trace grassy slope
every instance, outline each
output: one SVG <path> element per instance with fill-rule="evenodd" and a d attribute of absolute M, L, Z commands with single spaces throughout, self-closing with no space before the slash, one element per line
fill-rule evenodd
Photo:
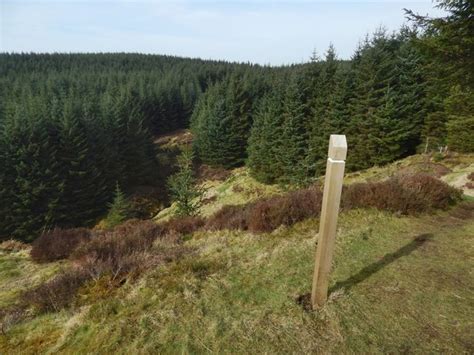
<path fill-rule="evenodd" d="M 226 205 L 235 205 L 244 204 L 258 199 L 264 197 L 280 193 L 284 190 L 276 185 L 267 185 L 260 183 L 251 177 L 248 170 L 244 168 L 239 168 L 232 171 L 230 177 L 223 182 L 219 181 L 207 181 L 202 185 L 205 189 L 205 193 L 204 200 L 207 200 L 202 207 L 200 213 L 206 217 L 211 215 Z M 174 204 L 168 208 L 162 210 L 154 219 L 157 222 L 165 221 L 174 216 L 177 207 Z"/>
<path fill-rule="evenodd" d="M 329 303 L 319 312 L 307 312 L 294 299 L 310 290 L 318 220 L 308 220 L 289 228 L 282 228 L 270 234 L 256 235 L 238 232 L 197 233 L 189 238 L 188 243 L 199 248 L 199 254 L 153 271 L 137 283 L 125 285 L 109 298 L 75 310 L 40 316 L 16 325 L 0 338 L 0 353 L 61 352 L 65 353 L 92 352 L 202 352 L 346 352 L 472 352 L 474 348 L 473 300 L 474 240 L 474 219 L 466 214 L 453 211 L 415 217 L 398 217 L 376 211 L 358 210 L 343 214 L 340 219 Z M 22 277 L 37 277 L 37 270 L 48 271 L 32 265 L 25 255 L 15 261 L 12 256 L 0 255 L 0 265 L 11 265 L 0 270 L 3 287 L 5 278 L 12 285 L 23 284 Z M 245 202 L 245 193 L 235 191 L 231 181 L 215 187 L 219 197 L 208 208 L 222 203 L 219 192 L 228 200 Z M 374 174 L 383 178 L 383 168 L 347 178 L 352 182 L 370 178 Z M 2 287 L 0 297 L 4 304 L 14 300 Z M 58 264 L 51 264 L 48 268 L 54 269 Z M 31 268 L 23 271 L 23 264 Z M 16 270 L 10 276 L 8 270 Z"/>
<path fill-rule="evenodd" d="M 400 172 L 423 172 L 435 175 L 441 171 L 445 174 L 441 179 L 459 188 L 464 188 L 464 193 L 469 196 L 474 196 L 474 189 L 468 189 L 461 184 L 467 182 L 467 174 L 474 172 L 474 154 L 468 155 L 454 155 L 450 158 L 437 163 L 431 161 L 422 155 L 415 155 L 382 167 L 375 167 L 359 172 L 347 173 L 344 179 L 344 184 L 350 184 L 358 182 L 364 182 L 377 181 Z M 203 185 L 206 189 L 205 197 L 209 202 L 204 204 L 200 213 L 205 216 L 211 215 L 225 205 L 235 205 L 244 204 L 268 196 L 284 192 L 283 188 L 277 185 L 267 185 L 260 183 L 251 177 L 248 170 L 244 168 L 239 168 L 232 171 L 231 176 L 225 181 L 206 181 Z M 153 219 L 158 222 L 166 221 L 174 215 L 177 207 L 173 206 L 164 209 Z M 322 183 L 324 179 L 321 177 L 318 182 Z"/>
<path fill-rule="evenodd" d="M 29 254 L 29 250 L 24 250 L 10 253 L 11 252 L 0 251 L 0 308 L 9 306 L 14 304 L 20 293 L 27 288 L 37 285 L 50 277 L 56 273 L 60 267 L 60 263 L 54 263 L 46 265 L 39 265 L 31 261 Z"/>

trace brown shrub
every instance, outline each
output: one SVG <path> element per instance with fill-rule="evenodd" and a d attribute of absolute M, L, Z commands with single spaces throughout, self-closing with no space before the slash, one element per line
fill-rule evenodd
<path fill-rule="evenodd" d="M 159 264 L 177 259 L 190 250 L 176 243 L 179 239 L 175 237 L 180 233 L 186 233 L 203 224 L 202 220 L 195 218 L 189 218 L 179 222 L 169 223 L 167 229 L 150 221 L 130 220 L 118 226 L 111 230 L 95 232 L 88 241 L 80 244 L 71 254 L 72 266 L 66 271 L 47 282 L 31 290 L 25 292 L 22 296 L 23 303 L 41 312 L 57 311 L 73 304 L 80 289 L 85 285 L 93 288 L 95 283 L 105 279 L 111 280 L 107 287 L 118 287 L 129 279 L 133 279 L 140 275 L 143 271 Z M 166 243 L 153 247 L 155 239 L 164 239 Z"/>
<path fill-rule="evenodd" d="M 212 230 L 220 230 L 225 229 L 236 230 L 234 229 L 247 230 L 248 228 L 248 214 L 253 205 L 246 205 L 242 206 L 234 205 L 227 205 L 224 206 L 207 220 L 205 225 L 205 229 Z"/>
<path fill-rule="evenodd" d="M 460 192 L 434 177 L 424 174 L 407 174 L 391 178 L 385 181 L 370 183 L 359 183 L 344 187 L 341 206 L 346 210 L 354 208 L 366 208 L 370 207 L 405 214 L 422 212 L 437 208 L 445 208 L 460 198 Z M 278 196 L 262 199 L 256 202 L 242 206 L 225 206 L 206 221 L 205 228 L 210 230 L 229 229 L 249 230 L 256 233 L 272 231 L 282 225 L 290 225 L 307 218 L 319 216 L 322 202 L 322 192 L 318 187 L 294 191 L 282 196 Z"/>
<path fill-rule="evenodd" d="M 353 184 L 343 189 L 341 205 L 342 209 L 347 210 L 358 208 L 374 208 L 396 212 L 406 213 L 410 211 L 419 209 L 422 205 L 419 200 L 412 196 L 405 190 L 401 186 L 396 180 L 392 179 L 383 182 L 367 183 L 359 183 Z"/>
<path fill-rule="evenodd" d="M 143 254 L 150 249 L 155 239 L 159 237 L 163 234 L 163 228 L 160 226 L 150 221 L 134 220 L 130 220 L 108 231 L 97 232 L 87 243 L 82 244 L 69 256 L 76 264 L 83 268 L 95 278 L 108 273 L 116 277 L 141 268 Z"/>
<path fill-rule="evenodd" d="M 209 204 L 217 200 L 217 196 L 215 195 L 211 196 L 207 198 L 205 198 L 202 200 L 202 204 L 204 205 Z"/>
<path fill-rule="evenodd" d="M 468 174 L 467 179 L 471 181 L 474 181 L 474 172 L 470 172 L 472 173 Z"/>
<path fill-rule="evenodd" d="M 69 271 L 63 272 L 52 279 L 34 288 L 23 293 L 21 297 L 22 303 L 31 307 L 34 307 L 36 311 L 43 312 L 58 311 L 71 305 L 75 298 L 77 291 L 86 281 L 90 279 L 89 275 L 81 270 L 75 269 Z"/>
<path fill-rule="evenodd" d="M 180 219 L 172 220 L 162 225 L 157 224 L 151 221 L 135 220 L 130 220 L 108 231 L 104 231 L 93 236 L 89 242 L 83 244 L 72 253 L 71 258 L 76 266 L 86 271 L 92 278 L 97 279 L 105 275 L 111 276 L 113 280 L 131 278 L 135 278 L 145 270 L 162 263 L 172 261 L 189 251 L 179 244 L 184 234 L 192 233 L 203 225 L 204 221 L 198 217 L 187 217 Z M 156 238 L 165 241 L 166 246 L 162 245 L 158 248 L 152 248 Z"/>
<path fill-rule="evenodd" d="M 451 187 L 445 183 L 431 176 L 424 174 L 409 174 L 405 175 L 397 176 L 384 181 L 372 183 L 357 183 L 344 188 L 342 198 L 342 208 L 346 210 L 354 208 L 366 208 L 371 207 L 383 210 L 405 214 L 414 214 L 427 211 L 436 208 L 445 208 L 450 204 L 456 201 L 460 196 L 459 191 Z"/>
<path fill-rule="evenodd" d="M 31 257 L 34 261 L 42 263 L 49 262 L 66 258 L 83 242 L 87 241 L 91 238 L 92 234 L 91 230 L 84 228 L 65 229 L 55 228 L 55 229 L 45 232 L 32 243 Z"/>
<path fill-rule="evenodd" d="M 292 192 L 284 196 L 277 196 L 262 200 L 254 204 L 248 214 L 249 218 L 248 223 L 248 229 L 253 232 L 269 232 L 277 228 L 282 225 L 291 225 L 307 218 L 318 216 L 320 212 L 322 199 L 322 194 L 320 190 L 316 189 L 306 189 Z"/>
<path fill-rule="evenodd" d="M 290 225 L 309 217 L 318 216 L 321 207 L 322 193 L 316 188 L 295 191 L 283 196 L 276 196 L 260 200 L 254 203 L 242 206 L 225 206 L 208 219 L 205 228 L 210 230 L 229 229 L 234 229 L 249 230 L 252 232 L 268 232 L 277 228 L 281 225 Z"/>
<path fill-rule="evenodd" d="M 0 250 L 8 252 L 17 252 L 19 251 L 28 249 L 30 247 L 26 244 L 16 240 L 11 239 L 0 243 Z"/>
<path fill-rule="evenodd" d="M 426 162 L 415 163 L 405 167 L 403 167 L 398 170 L 399 174 L 403 175 L 414 174 L 420 174 L 418 173 L 428 174 L 438 178 L 443 176 L 451 172 L 451 169 L 442 164 L 425 161 Z"/>
<path fill-rule="evenodd" d="M 474 202 L 472 201 L 463 201 L 450 211 L 450 215 L 456 218 L 466 220 L 474 218 Z"/>
<path fill-rule="evenodd" d="M 196 216 L 186 216 L 188 217 L 174 218 L 162 224 L 163 232 L 161 237 L 168 237 L 168 238 L 173 236 L 179 239 L 184 235 L 192 233 L 204 226 L 205 222 L 203 218 Z"/>
<path fill-rule="evenodd" d="M 239 185 L 236 185 L 232 187 L 232 191 L 238 193 L 240 193 L 244 191 L 244 188 L 243 187 Z"/>
<path fill-rule="evenodd" d="M 446 183 L 427 174 L 414 174 L 400 177 L 399 180 L 401 184 L 410 194 L 415 195 L 420 199 L 424 201 L 424 208 L 419 211 L 427 211 L 433 209 L 444 209 L 460 199 L 462 195 L 460 190 L 452 187 Z"/>

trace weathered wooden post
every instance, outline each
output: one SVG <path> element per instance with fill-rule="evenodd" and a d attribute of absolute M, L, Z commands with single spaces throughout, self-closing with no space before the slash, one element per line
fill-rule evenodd
<path fill-rule="evenodd" d="M 347 144 L 345 135 L 331 135 L 330 138 L 324 188 L 321 214 L 320 219 L 319 237 L 317 248 L 313 281 L 311 299 L 313 309 L 320 307 L 326 302 L 328 289 L 328 279 L 330 271 L 334 247 L 337 224 L 341 195 L 346 156 L 347 152 Z"/>

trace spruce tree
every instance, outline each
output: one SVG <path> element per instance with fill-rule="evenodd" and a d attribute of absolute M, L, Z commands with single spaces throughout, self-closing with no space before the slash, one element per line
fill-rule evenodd
<path fill-rule="evenodd" d="M 447 141 L 453 149 L 470 150 L 472 146 L 472 137 L 474 133 L 472 122 L 472 111 L 469 107 L 474 98 L 474 58 L 472 51 L 474 44 L 474 24 L 472 18 L 474 11 L 474 3 L 469 0 L 439 0 L 437 7 L 445 11 L 445 16 L 433 18 L 416 14 L 412 11 L 406 10 L 408 16 L 421 32 L 415 42 L 423 55 L 427 58 L 425 69 L 428 79 L 428 100 L 435 103 L 431 109 L 432 113 L 428 114 L 423 130 L 427 134 L 432 134 L 425 139 L 434 138 L 439 145 Z M 454 101 L 456 106 L 461 107 L 461 112 L 453 112 L 452 108 Z M 433 131 L 439 134 L 444 133 L 441 137 L 434 137 Z M 458 138 L 454 138 L 457 134 Z"/>
<path fill-rule="evenodd" d="M 248 149 L 248 159 L 247 163 L 250 169 L 251 174 L 258 180 L 265 183 L 275 183 L 280 177 L 284 175 L 284 167 L 279 156 L 284 148 L 282 144 L 283 121 L 282 108 L 283 95 L 276 89 L 274 92 L 265 96 L 261 102 L 256 112 L 253 126 L 252 126 Z"/>
<path fill-rule="evenodd" d="M 120 188 L 118 181 L 116 184 L 114 196 L 113 201 L 109 205 L 109 210 L 107 216 L 105 220 L 105 224 L 107 228 L 112 228 L 122 223 L 131 217 L 131 206 L 127 198 Z"/>
<path fill-rule="evenodd" d="M 207 164 L 229 168 L 240 166 L 245 162 L 248 138 L 252 121 L 251 104 L 250 98 L 244 89 L 242 81 L 238 76 L 231 76 L 224 82 L 213 86 L 201 98 L 192 117 L 192 130 L 195 136 L 194 146 L 201 160 Z"/>
<path fill-rule="evenodd" d="M 283 122 L 280 152 L 278 155 L 280 164 L 283 170 L 282 176 L 278 179 L 280 183 L 299 184 L 304 183 L 308 177 L 307 155 L 308 153 L 308 134 L 309 128 L 305 105 L 302 95 L 299 89 L 299 82 L 295 77 L 287 87 L 283 103 L 282 112 L 282 118 Z"/>
<path fill-rule="evenodd" d="M 447 124 L 447 142 L 449 149 L 450 149 L 460 152 L 474 152 L 474 92 L 467 89 L 462 90 L 460 86 L 454 86 L 445 102 L 446 108 L 446 112 L 448 117 Z"/>
<path fill-rule="evenodd" d="M 185 147 L 178 158 L 178 171 L 168 179 L 168 186 L 172 201 L 176 203 L 177 211 L 177 215 L 186 216 L 196 215 L 197 214 L 202 203 L 202 199 L 204 191 L 201 187 L 197 186 L 197 182 L 194 175 L 193 166 L 193 150 Z"/>
<path fill-rule="evenodd" d="M 311 117 L 309 130 L 309 144 L 307 162 L 310 176 L 318 176 L 324 173 L 327 151 L 327 145 L 330 134 L 334 134 L 343 133 L 339 131 L 337 119 L 341 119 L 336 112 L 336 88 L 339 83 L 337 75 L 338 73 L 338 63 L 334 47 L 331 44 L 326 52 L 325 61 L 319 64 L 320 68 L 317 92 L 317 96 L 310 101 Z"/>
<path fill-rule="evenodd" d="M 416 153 L 416 148 L 421 142 L 421 128 L 427 113 L 426 92 L 426 80 L 423 71 L 424 62 L 420 54 L 414 46 L 412 39 L 413 34 L 403 33 L 398 37 L 401 44 L 396 53 L 397 58 L 394 72 L 395 80 L 391 86 L 394 92 L 393 104 L 395 105 L 393 119 L 400 126 L 399 139 L 400 148 L 395 153 L 397 157 L 402 157 Z"/>
<path fill-rule="evenodd" d="M 80 107 L 75 107 L 71 99 L 67 99 L 64 105 L 63 116 L 59 123 L 59 135 L 58 158 L 60 162 L 64 181 L 63 190 L 60 201 L 60 211 L 58 211 L 57 220 L 63 227 L 67 226 L 70 227 L 89 224 L 102 212 L 104 199 L 103 196 L 106 189 L 105 183 L 101 177 L 96 164 L 95 158 L 91 153 L 91 148 L 88 141 L 87 132 L 79 117 L 81 113 Z"/>
<path fill-rule="evenodd" d="M 34 102 L 26 108 L 19 108 L 6 126 L 2 141 L 6 150 L 3 154 L 7 157 L 7 166 L 5 166 L 6 180 L 7 186 L 13 190 L 7 195 L 7 201 L 10 201 L 9 212 L 4 221 L 5 232 L 10 236 L 27 241 L 31 241 L 44 230 L 54 227 L 58 209 L 59 199 L 63 189 L 63 184 L 59 172 L 59 167 L 56 148 L 54 144 L 53 136 L 49 134 L 50 128 L 45 120 L 31 114 L 35 112 L 39 113 L 41 109 Z"/>
<path fill-rule="evenodd" d="M 348 142 L 352 148 L 347 161 L 348 168 L 354 170 L 367 168 L 375 164 L 383 164 L 394 160 L 400 155 L 395 146 L 401 147 L 395 136 L 400 133 L 400 140 L 405 138 L 402 125 L 397 120 L 394 103 L 395 67 L 396 69 L 395 54 L 398 48 L 398 41 L 392 37 L 387 36 L 384 30 L 379 30 L 369 41 L 368 37 L 357 51 L 353 59 L 352 69 L 354 73 L 355 87 L 355 94 L 350 103 L 351 120 L 347 128 Z"/>

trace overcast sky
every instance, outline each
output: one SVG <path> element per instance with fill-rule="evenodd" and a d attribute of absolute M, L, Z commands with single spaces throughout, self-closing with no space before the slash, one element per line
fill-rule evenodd
<path fill-rule="evenodd" d="M 360 39 L 383 24 L 388 30 L 396 30 L 405 20 L 403 8 L 408 8 L 423 14 L 439 15 L 441 11 L 434 9 L 431 0 L 405 1 L 384 0 L 372 1 L 337 0 L 333 1 L 271 1 L 267 0 L 247 1 L 201 1 L 169 1 L 151 0 L 133 1 L 111 0 L 0 0 L 0 52 L 139 52 L 251 62 L 263 64 L 286 64 L 307 61 L 314 48 L 322 55 L 331 41 L 335 45 L 339 58 L 349 58 Z"/>

